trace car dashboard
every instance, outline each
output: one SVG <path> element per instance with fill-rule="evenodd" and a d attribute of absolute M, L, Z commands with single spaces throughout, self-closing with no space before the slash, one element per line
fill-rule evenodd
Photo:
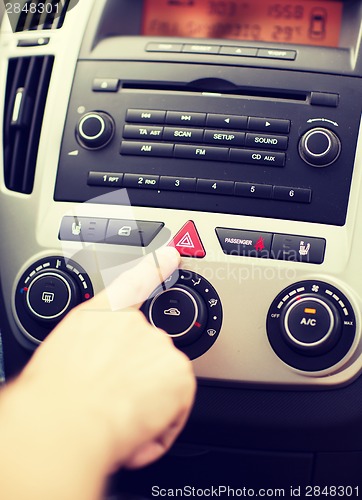
<path fill-rule="evenodd" d="M 0 34 L 0 230 L 1 324 L 6 378 L 15 377 L 43 340 L 72 307 L 91 298 L 137 260 L 166 244 L 180 251 L 183 263 L 141 307 L 148 321 L 167 332 L 192 361 L 199 383 L 195 406 L 187 426 L 169 456 L 141 471 L 119 473 L 113 480 L 114 491 L 123 490 L 148 496 L 163 496 L 151 487 L 215 486 L 281 488 L 297 497 L 298 488 L 339 487 L 358 496 L 362 458 L 362 369 L 360 249 L 362 245 L 361 165 L 362 57 L 361 42 L 362 4 L 354 0 L 247 1 L 165 0 L 62 0 L 53 2 L 6 2 Z"/>

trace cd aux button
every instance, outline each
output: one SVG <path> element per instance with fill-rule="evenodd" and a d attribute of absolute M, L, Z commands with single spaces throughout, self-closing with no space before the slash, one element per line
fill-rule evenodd
<path fill-rule="evenodd" d="M 230 152 L 230 160 L 234 162 L 240 163 L 261 165 L 265 165 L 273 167 L 285 167 L 286 157 L 285 153 L 268 152 L 264 151 L 251 150 L 231 149 Z"/>

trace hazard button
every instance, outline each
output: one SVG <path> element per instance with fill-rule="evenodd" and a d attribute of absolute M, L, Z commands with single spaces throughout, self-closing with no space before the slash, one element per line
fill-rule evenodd
<path fill-rule="evenodd" d="M 181 256 L 188 257 L 201 258 L 205 257 L 206 253 L 200 238 L 197 231 L 196 227 L 193 221 L 188 221 L 170 242 L 167 246 L 172 246 L 177 249 Z"/>

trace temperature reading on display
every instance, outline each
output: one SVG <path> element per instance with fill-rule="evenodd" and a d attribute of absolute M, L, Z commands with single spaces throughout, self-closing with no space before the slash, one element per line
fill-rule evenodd
<path fill-rule="evenodd" d="M 214 38 L 301 44 L 338 47 L 342 18 L 343 2 L 338 0 L 281 0 L 277 2 L 273 0 L 231 0 L 227 1 L 217 0 L 144 0 L 143 30 L 141 34 L 152 36 L 167 36 L 199 38 Z"/>

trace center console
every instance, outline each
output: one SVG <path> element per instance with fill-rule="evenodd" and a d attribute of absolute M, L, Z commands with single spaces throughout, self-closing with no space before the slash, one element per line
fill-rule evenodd
<path fill-rule="evenodd" d="M 362 53 L 360 49 L 362 9 L 359 1 L 284 1 L 247 2 L 136 0 L 81 0 L 70 4 L 59 28 L 60 15 L 53 11 L 52 30 L 30 19 L 4 19 L 0 43 L 1 54 L 0 100 L 3 155 L 1 163 L 1 274 L 4 317 L 5 366 L 9 377 L 18 372 L 36 348 L 73 306 L 88 300 L 138 259 L 164 245 L 173 245 L 182 255 L 182 267 L 166 280 L 141 307 L 150 323 L 165 330 L 192 361 L 200 386 L 196 407 L 182 440 L 202 447 L 227 447 L 271 452 L 283 450 L 287 461 L 296 452 L 293 479 L 308 483 L 313 466 L 318 479 L 334 464 L 335 453 L 362 453 L 362 440 L 354 434 L 362 417 L 360 399 L 362 290 L 359 272 L 362 240 L 361 169 Z M 330 407 L 345 408 L 335 411 L 341 418 L 331 418 Z M 333 444 L 329 436 L 332 431 L 337 437 Z"/>

